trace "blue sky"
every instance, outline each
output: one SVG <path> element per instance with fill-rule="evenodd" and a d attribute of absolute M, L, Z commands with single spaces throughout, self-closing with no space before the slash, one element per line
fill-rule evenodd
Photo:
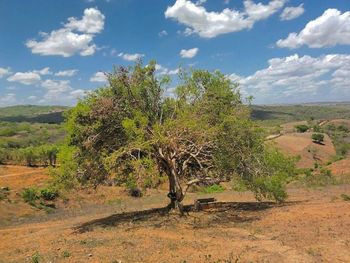
<path fill-rule="evenodd" d="M 178 66 L 221 71 L 234 81 L 239 82 L 243 96 L 254 95 L 254 103 L 262 104 L 331 101 L 350 101 L 350 4 L 348 0 L 193 0 L 29 0 L 0 0 L 0 106 L 20 104 L 72 105 L 87 91 L 105 85 L 103 72 L 112 70 L 113 65 L 132 65 L 137 58 L 142 58 L 145 63 L 152 59 L 157 61 L 158 75 L 167 74 L 175 78 Z"/>

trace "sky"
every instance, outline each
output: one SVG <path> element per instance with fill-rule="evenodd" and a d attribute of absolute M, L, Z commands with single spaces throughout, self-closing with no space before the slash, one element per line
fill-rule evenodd
<path fill-rule="evenodd" d="M 157 60 L 157 76 L 167 74 L 174 79 L 166 94 L 171 97 L 176 83 L 176 76 L 179 67 L 186 68 L 204 69 L 212 71 L 219 70 L 233 81 L 239 83 L 242 96 L 254 96 L 254 104 L 272 104 L 341 101 L 350 101 L 350 0 L 344 0 L 75 0 L 0 0 L 0 107 L 21 104 L 56 105 L 73 105 L 89 91 L 106 85 L 104 72 L 109 72 L 117 65 L 133 65 L 138 58 L 147 63 L 151 60 Z"/>

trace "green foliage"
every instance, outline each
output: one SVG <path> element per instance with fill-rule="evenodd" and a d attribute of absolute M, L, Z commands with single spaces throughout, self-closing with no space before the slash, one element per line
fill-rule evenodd
<path fill-rule="evenodd" d="M 68 190 L 72 189 L 76 186 L 77 182 L 77 175 L 76 177 L 78 167 L 74 157 L 76 152 L 75 147 L 69 146 L 65 144 L 60 146 L 57 157 L 59 161 L 60 165 L 58 167 L 50 169 L 49 172 L 52 179 L 52 187 L 55 189 L 59 189 Z"/>
<path fill-rule="evenodd" d="M 295 127 L 297 131 L 297 132 L 302 133 L 306 132 L 309 128 L 307 125 L 299 125 L 295 126 Z"/>
<path fill-rule="evenodd" d="M 201 192 L 208 194 L 216 193 L 220 193 L 224 191 L 225 190 L 223 186 L 216 184 L 212 184 L 214 185 L 203 187 L 201 188 Z"/>
<path fill-rule="evenodd" d="M 312 173 L 311 171 L 306 173 L 299 178 L 299 182 L 301 182 L 304 186 L 313 188 L 316 187 L 324 187 L 330 185 L 337 185 L 343 182 L 340 180 L 333 176 L 330 170 L 323 168 L 322 167 L 318 173 L 316 172 Z"/>
<path fill-rule="evenodd" d="M 52 189 L 48 188 L 47 188 L 40 190 L 40 198 L 41 196 L 44 200 L 49 201 L 55 200 L 59 195 L 57 190 Z"/>
<path fill-rule="evenodd" d="M 324 135 L 320 133 L 313 133 L 311 137 L 314 142 L 318 143 L 322 143 L 324 140 Z"/>
<path fill-rule="evenodd" d="M 68 251 L 63 251 L 62 256 L 65 258 L 67 258 L 71 256 L 71 253 Z"/>
<path fill-rule="evenodd" d="M 37 189 L 35 188 L 25 188 L 22 192 L 22 194 L 21 195 L 25 202 L 29 203 L 30 204 L 34 204 L 35 201 L 40 198 L 40 196 Z"/>
<path fill-rule="evenodd" d="M 56 144 L 63 140 L 65 133 L 60 125 L 52 124 L 24 123 L 20 123 L 2 122 L 0 126 L 0 163 L 5 164 L 15 164 L 33 166 L 39 166 L 56 165 L 57 148 Z"/>
<path fill-rule="evenodd" d="M 164 98 L 163 94 L 169 82 L 168 76 L 159 80 L 155 74 L 155 61 L 144 67 L 141 62 L 130 68 L 120 67 L 108 75 L 109 86 L 92 92 L 67 113 L 66 129 L 68 134 L 66 148 L 71 150 L 69 155 L 73 161 L 58 153 L 61 166 L 54 171 L 55 181 L 75 177 L 78 182 L 96 186 L 112 179 L 119 184 L 126 184 L 128 189 L 137 189 L 155 187 L 165 175 L 169 180 L 170 192 L 176 194 L 176 200 L 182 202 L 184 195 L 180 184 L 185 181 L 195 179 L 201 181 L 210 178 L 219 181 L 228 181 L 235 177 L 239 176 L 249 189 L 255 192 L 258 198 L 271 198 L 281 201 L 285 198 L 284 185 L 294 173 L 294 162 L 275 150 L 267 148 L 264 144 L 264 131 L 250 120 L 250 109 L 243 103 L 237 84 L 233 83 L 224 75 L 217 71 L 212 73 L 204 70 L 195 70 L 188 72 L 181 70 L 179 75 L 180 81 L 174 98 Z"/>
<path fill-rule="evenodd" d="M 345 194 L 341 194 L 341 196 L 342 200 L 346 201 L 350 201 L 350 196 Z"/>
<path fill-rule="evenodd" d="M 42 258 L 42 256 L 38 253 L 40 252 L 35 252 L 31 257 L 31 263 L 40 263 L 40 262 Z"/>

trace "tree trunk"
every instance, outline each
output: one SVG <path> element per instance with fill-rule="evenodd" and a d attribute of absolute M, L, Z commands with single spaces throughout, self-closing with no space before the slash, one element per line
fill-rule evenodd
<path fill-rule="evenodd" d="M 168 174 L 169 182 L 169 193 L 168 197 L 170 198 L 170 203 L 168 207 L 172 209 L 179 209 L 179 210 L 182 216 L 183 212 L 183 206 L 181 202 L 183 201 L 184 197 L 184 195 L 180 184 L 179 179 L 174 169 L 171 169 L 171 172 L 169 176 Z"/>

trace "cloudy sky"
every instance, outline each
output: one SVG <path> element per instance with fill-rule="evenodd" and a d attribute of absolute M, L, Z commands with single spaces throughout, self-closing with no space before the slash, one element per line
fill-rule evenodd
<path fill-rule="evenodd" d="M 129 65 L 141 57 L 145 63 L 154 58 L 157 62 L 157 75 L 168 74 L 175 77 L 179 66 L 221 71 L 234 81 L 239 82 L 243 95 L 254 95 L 254 103 L 262 104 L 331 101 L 350 101 L 350 0 L 166 0 L 0 0 L 0 106 L 20 104 L 72 105 L 88 91 L 106 84 L 103 72 L 109 72 L 114 65 Z"/>

